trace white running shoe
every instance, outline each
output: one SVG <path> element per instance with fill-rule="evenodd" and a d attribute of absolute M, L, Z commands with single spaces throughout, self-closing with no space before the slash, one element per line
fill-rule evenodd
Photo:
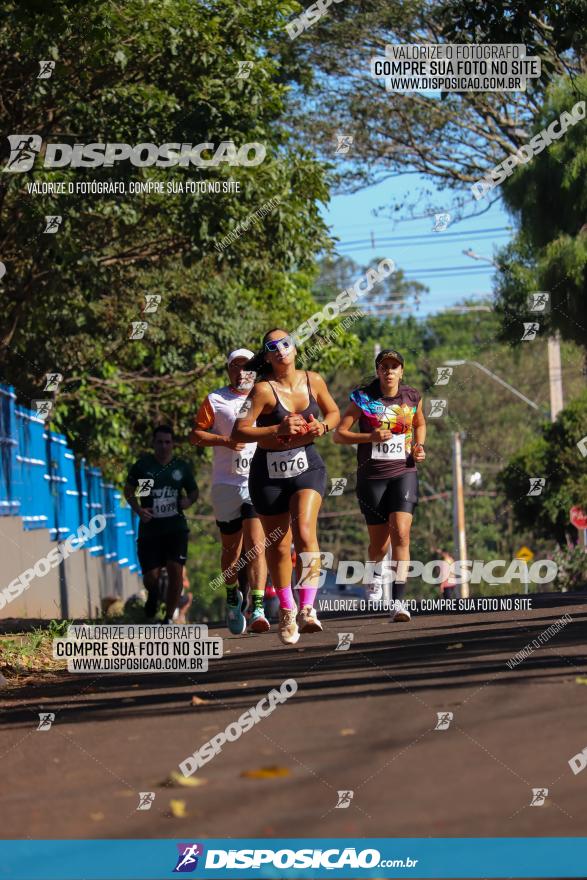
<path fill-rule="evenodd" d="M 401 601 L 394 601 L 394 610 L 391 617 L 392 622 L 409 622 L 411 619 L 411 615 L 405 603 Z"/>
<path fill-rule="evenodd" d="M 278 629 L 279 637 L 283 644 L 290 645 L 296 644 L 299 640 L 300 636 L 296 620 L 296 609 L 287 609 L 279 608 L 279 624 Z"/>
<path fill-rule="evenodd" d="M 321 623 L 317 617 L 316 611 L 311 605 L 305 605 L 298 613 L 296 620 L 298 627 L 300 633 L 305 633 L 322 632 L 323 628 Z"/>
<path fill-rule="evenodd" d="M 367 602 L 379 602 L 383 600 L 383 578 L 380 573 L 374 572 L 373 575 L 373 579 L 371 583 L 367 585 L 365 589 Z"/>

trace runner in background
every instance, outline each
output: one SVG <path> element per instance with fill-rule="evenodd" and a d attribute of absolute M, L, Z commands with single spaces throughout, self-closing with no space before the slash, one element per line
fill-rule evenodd
<path fill-rule="evenodd" d="M 189 529 L 184 513 L 197 499 L 199 494 L 190 463 L 174 456 L 174 437 L 172 427 L 160 424 L 153 432 L 153 452 L 144 454 L 130 468 L 123 491 L 127 501 L 140 520 L 137 546 L 139 562 L 143 573 L 143 582 L 149 596 L 145 605 L 145 614 L 148 619 L 154 616 L 158 608 L 160 568 L 166 567 L 169 580 L 166 602 L 165 623 L 171 623 L 181 594 L 183 579 L 183 568 L 187 558 Z"/>
<path fill-rule="evenodd" d="M 437 549 L 436 552 L 443 561 L 442 566 L 443 580 L 440 585 L 441 591 L 441 595 L 443 599 L 453 599 L 455 595 L 455 589 L 457 581 L 454 571 L 455 560 L 447 550 Z"/>
<path fill-rule="evenodd" d="M 248 625 L 242 608 L 243 594 L 239 588 L 237 563 L 242 555 L 257 546 L 258 550 L 246 567 L 252 607 L 249 625 L 251 631 L 257 633 L 267 632 L 271 627 L 265 616 L 263 603 L 267 572 L 264 548 L 264 532 L 251 500 L 248 487 L 250 464 L 257 444 L 231 440 L 231 433 L 238 414 L 253 384 L 254 376 L 243 368 L 254 355 L 250 350 L 242 348 L 230 352 L 227 358 L 227 367 L 230 383 L 208 394 L 197 413 L 189 439 L 193 445 L 213 447 L 213 462 L 211 499 L 222 542 L 221 559 L 222 576 L 226 585 L 227 605 L 226 621 L 229 631 L 235 635 L 243 635 Z"/>
<path fill-rule="evenodd" d="M 402 383 L 404 359 L 396 350 L 386 349 L 378 354 L 375 362 L 376 376 L 373 380 L 355 389 L 350 396 L 351 401 L 334 436 L 335 443 L 357 444 L 357 497 L 369 531 L 369 559 L 374 563 L 382 563 L 391 542 L 395 571 L 392 593 L 394 603 L 393 622 L 409 621 L 411 616 L 403 600 L 410 553 L 410 532 L 414 510 L 418 501 L 418 481 L 416 462 L 425 461 L 424 445 L 426 430 L 420 393 L 415 389 Z M 375 566 L 374 585 L 381 581 L 381 565 Z M 350 430 L 355 422 L 359 423 L 357 433 Z"/>
<path fill-rule="evenodd" d="M 248 396 L 247 409 L 235 424 L 232 437 L 237 441 L 258 442 L 251 466 L 249 485 L 254 505 L 260 516 L 266 535 L 276 531 L 281 536 L 266 549 L 272 583 L 278 595 L 280 607 L 279 635 L 283 644 L 296 644 L 300 634 L 323 630 L 314 608 L 320 565 L 317 531 L 317 518 L 326 486 L 326 468 L 314 445 L 314 441 L 336 427 L 340 418 L 338 409 L 321 375 L 295 369 L 296 349 L 292 338 L 285 330 L 275 329 L 265 334 L 262 351 L 246 365 L 261 378 Z M 308 553 L 311 561 L 304 569 L 298 585 L 300 609 L 298 614 L 291 586 L 293 565 L 290 551 L 292 535 L 297 554 Z"/>

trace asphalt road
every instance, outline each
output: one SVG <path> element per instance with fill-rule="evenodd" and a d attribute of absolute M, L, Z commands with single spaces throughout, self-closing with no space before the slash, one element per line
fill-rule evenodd
<path fill-rule="evenodd" d="M 575 680 L 587 676 L 586 643 L 587 596 L 551 595 L 535 597 L 532 611 L 418 615 L 408 624 L 389 624 L 385 615 L 327 618 L 324 633 L 303 636 L 295 648 L 281 647 L 276 634 L 224 638 L 225 658 L 212 662 L 208 672 L 196 675 L 43 675 L 1 691 L 4 723 L 0 735 L 2 838 L 105 838 L 310 837 L 585 836 L 587 772 L 574 775 L 567 761 L 587 746 L 587 686 Z M 297 680 L 298 692 L 194 774 L 203 784 L 191 788 L 165 782 L 181 761 L 289 677 Z M 567 612 L 573 620 L 512 670 L 506 662 Z M 37 731 L 39 711 L 56 713 L 51 730 Z M 139 792 L 156 792 L 150 809 L 137 811 Z M 349 650 L 335 650 L 338 632 L 354 633 Z M 549 789 L 543 806 L 530 806 L 533 788 Z M 438 712 L 454 713 L 448 729 L 436 730 Z M 263 778 L 247 778 L 242 772 L 277 766 Z M 339 790 L 354 792 L 348 806 L 336 808 Z M 192 705 L 193 695 L 209 702 Z"/>

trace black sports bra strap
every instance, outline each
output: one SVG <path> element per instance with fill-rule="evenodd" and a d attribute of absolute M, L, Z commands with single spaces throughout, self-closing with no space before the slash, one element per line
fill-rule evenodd
<path fill-rule="evenodd" d="M 305 371 L 306 375 L 308 393 L 308 397 L 310 403 L 311 401 L 312 395 L 308 372 L 309 371 Z"/>
<path fill-rule="evenodd" d="M 269 384 L 273 391 L 276 402 L 276 405 L 280 405 L 280 402 L 274 387 L 272 383 L 268 379 L 268 384 Z"/>

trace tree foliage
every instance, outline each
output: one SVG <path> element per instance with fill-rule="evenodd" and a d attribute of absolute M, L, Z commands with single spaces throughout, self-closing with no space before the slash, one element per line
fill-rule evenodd
<path fill-rule="evenodd" d="M 191 0 L 130 0 L 126 3 L 59 1 L 46 8 L 30 2 L 5 4 L 0 49 L 4 133 L 40 134 L 44 140 L 71 143 L 207 143 L 264 143 L 268 156 L 257 168 L 222 165 L 212 169 L 136 167 L 127 162 L 99 170 L 79 168 L 45 169 L 39 156 L 31 172 L 0 176 L 0 214 L 4 231 L 2 257 L 7 269 L 3 281 L 0 362 L 4 380 L 14 385 L 22 403 L 41 397 L 45 372 L 60 372 L 63 376 L 50 426 L 65 431 L 75 449 L 112 474 L 119 473 L 153 421 L 166 418 L 183 429 L 204 384 L 222 369 L 225 351 L 240 344 L 256 345 L 264 326 L 289 322 L 316 309 L 309 290 L 315 254 L 329 244 L 318 206 L 329 198 L 325 172 L 308 151 L 292 144 L 282 122 L 286 89 L 277 64 L 265 50 L 270 35 L 293 8 L 284 2 L 194 4 Z M 185 182 L 189 180 L 235 181 L 241 186 L 239 193 L 100 196 L 80 194 L 28 195 L 26 183 L 93 180 Z M 214 245 L 271 199 L 279 200 L 275 208 L 219 253 Z M 43 234 L 45 215 L 62 215 L 63 223 L 57 234 Z M 145 293 L 161 295 L 161 305 L 153 316 L 143 313 Z M 129 339 L 130 322 L 145 320 L 150 326 L 142 339 Z M 40 58 L 57 62 L 50 79 L 37 79 Z M 238 79 L 239 61 L 249 59 L 254 63 L 248 79 Z"/>
<path fill-rule="evenodd" d="M 544 426 L 540 434 L 525 444 L 511 458 L 507 466 L 500 475 L 500 483 L 512 506 L 516 520 L 521 528 L 531 528 L 535 534 L 548 539 L 554 538 L 563 546 L 568 535 L 576 537 L 576 529 L 570 525 L 569 514 L 571 506 L 587 507 L 587 460 L 578 447 L 578 442 L 587 435 L 587 391 L 584 390 L 559 413 L 556 422 Z M 541 477 L 547 479 L 541 495 L 528 496 L 529 481 L 531 477 Z"/>
<path fill-rule="evenodd" d="M 341 188 L 350 191 L 401 174 L 421 172 L 439 187 L 454 189 L 453 211 L 470 211 L 471 197 L 464 188 L 529 140 L 535 116 L 539 113 L 547 87 L 559 76 L 585 70 L 585 20 L 582 0 L 555 3 L 550 0 L 512 2 L 505 11 L 502 6 L 488 7 L 469 0 L 393 3 L 383 0 L 346 0 L 329 8 L 327 14 L 282 51 L 290 64 L 298 66 L 300 84 L 292 99 L 296 110 L 295 129 L 300 142 L 309 140 L 320 147 L 322 154 L 337 162 Z M 529 81 L 526 92 L 444 93 L 440 99 L 432 94 L 388 92 L 370 73 L 370 58 L 384 53 L 386 44 L 439 43 L 445 42 L 526 43 L 528 54 L 540 57 L 542 77 Z M 334 154 L 338 135 L 353 135 L 354 141 L 347 157 Z M 422 192 L 422 198 L 432 199 L 432 190 Z M 446 202 L 436 210 L 447 210 Z"/>
<path fill-rule="evenodd" d="M 505 203 L 516 219 L 518 227 L 517 237 L 497 256 L 500 267 L 497 291 L 497 307 L 502 317 L 502 338 L 517 342 L 521 341 L 524 321 L 538 320 L 541 334 L 550 335 L 558 329 L 563 336 L 587 348 L 587 330 L 585 318 L 587 299 L 587 143 L 584 119 L 568 128 L 564 135 L 526 164 L 517 166 L 512 175 L 502 186 Z M 587 75 L 573 81 L 563 80 L 550 90 L 545 105 L 534 122 L 533 133 L 537 133 L 574 106 L 579 99 L 587 100 Z M 543 314 L 531 314 L 528 309 L 528 294 L 534 291 L 550 292 L 550 309 Z"/>

